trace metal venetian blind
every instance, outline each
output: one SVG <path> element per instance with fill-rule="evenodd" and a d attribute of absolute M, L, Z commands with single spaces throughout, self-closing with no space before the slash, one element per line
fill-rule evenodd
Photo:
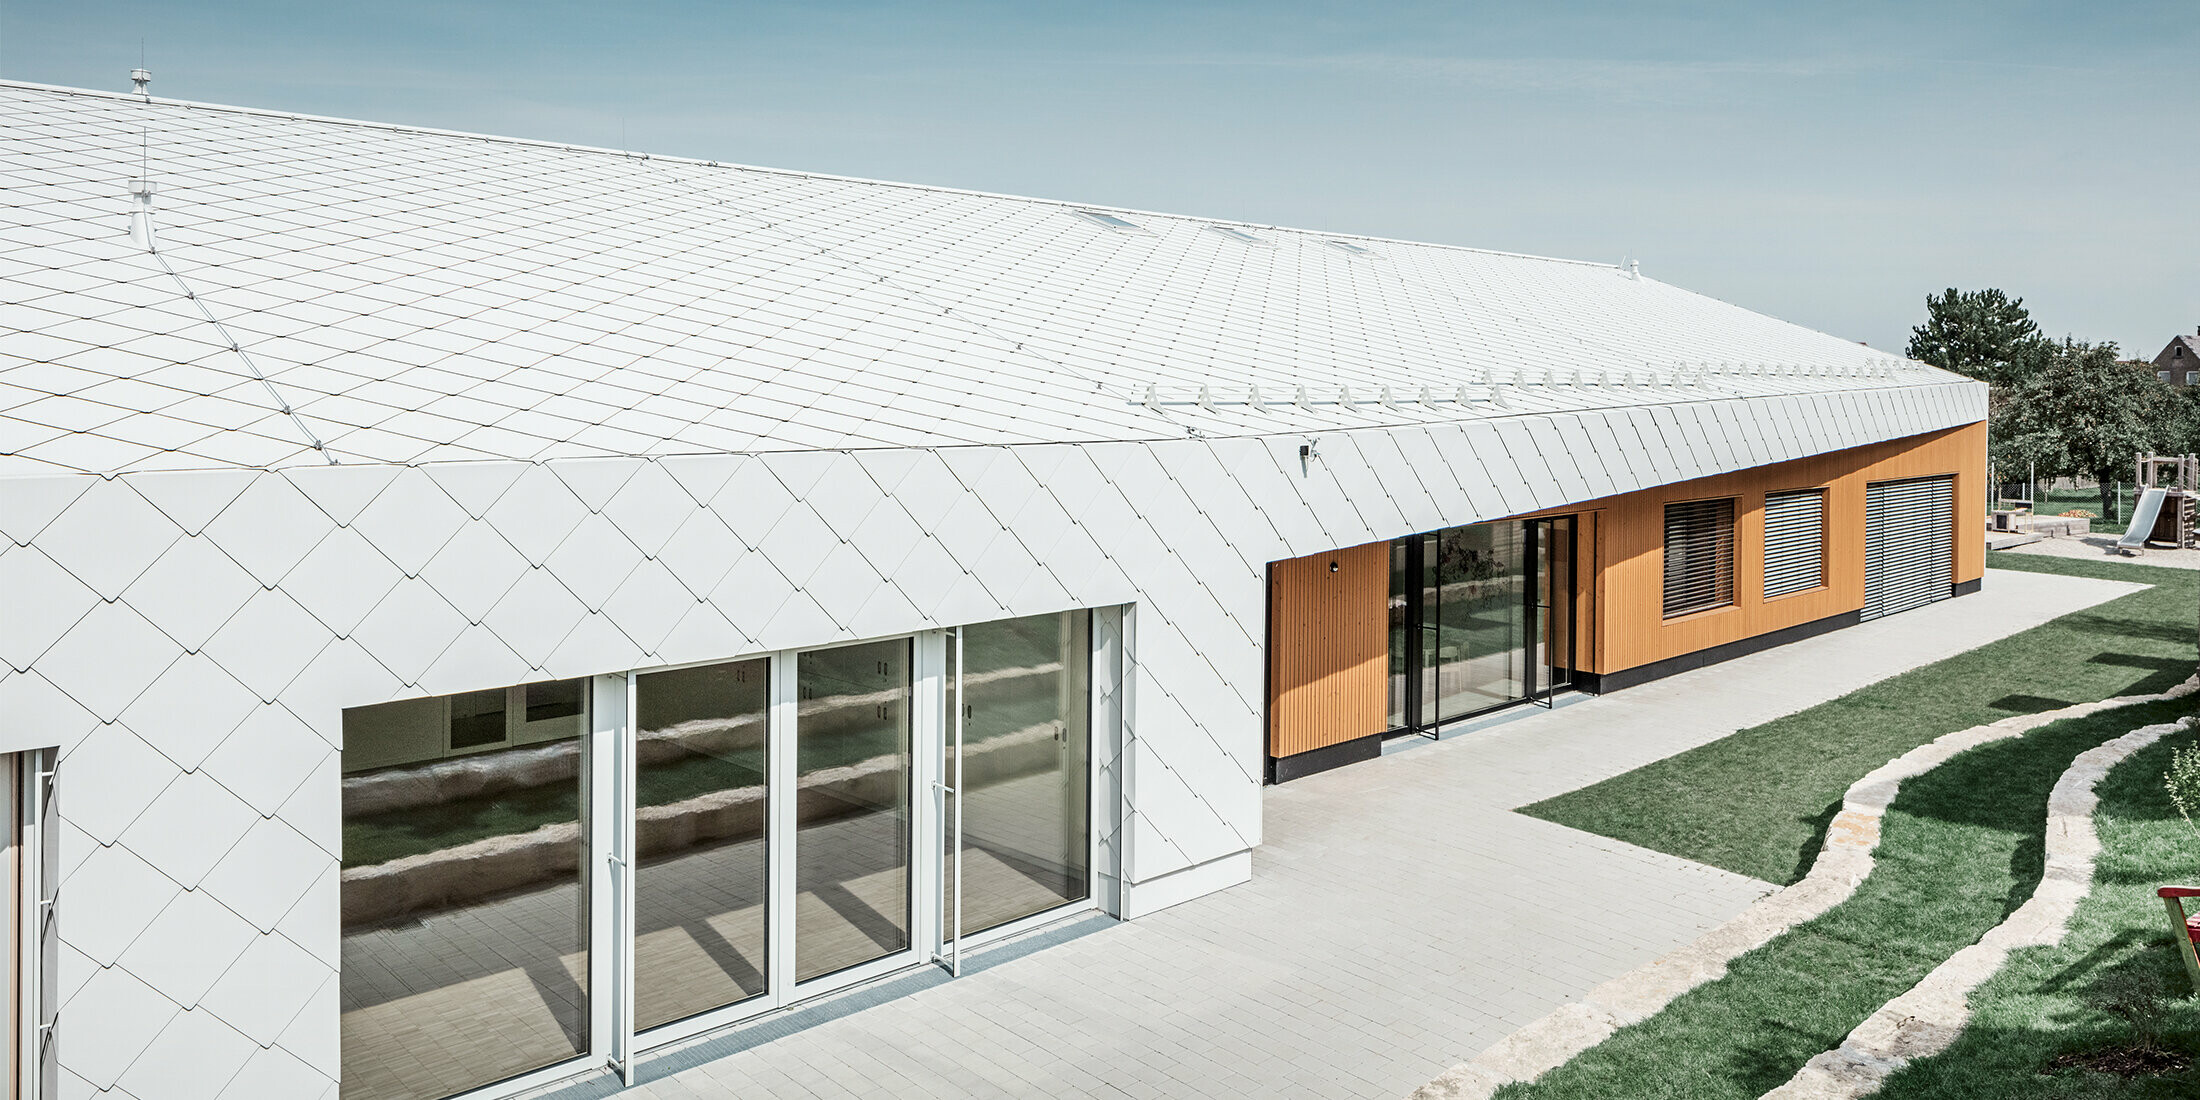
<path fill-rule="evenodd" d="M 1667 504 L 1665 508 L 1663 615 L 1669 617 L 1729 605 L 1733 602 L 1733 498 Z"/>
<path fill-rule="evenodd" d="M 1950 596 L 1953 558 L 1953 478 L 1939 477 L 1869 484 L 1867 488 L 1865 604 L 1860 617 L 1870 619 L 1907 610 Z"/>
<path fill-rule="evenodd" d="M 1764 598 L 1770 598 L 1819 587 L 1823 582 L 1824 540 L 1824 490 L 1808 489 L 1767 494 L 1765 512 Z"/>

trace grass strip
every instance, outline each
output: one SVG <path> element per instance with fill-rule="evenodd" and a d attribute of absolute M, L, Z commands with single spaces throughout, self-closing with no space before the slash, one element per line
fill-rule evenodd
<path fill-rule="evenodd" d="M 1949 1051 L 1898 1070 L 1877 1095 L 1892 1100 L 2064 1100 L 2105 1097 L 2149 1100 L 2200 1096 L 2200 1005 L 2175 954 L 2168 922 L 2154 887 L 2200 882 L 2200 843 L 2171 809 L 2161 782 L 2173 748 L 2195 743 L 2194 734 L 2170 735 L 2128 759 L 2101 781 L 2095 823 L 2103 848 L 2096 862 L 2093 890 L 2081 904 L 2062 943 L 2020 951 L 1970 996 L 1974 1018 Z M 2186 1068 L 2124 1076 L 2128 1069 L 2173 1063 L 2182 1057 Z M 2145 1041 L 2170 1058 L 2133 1058 L 2130 1050 Z"/>
<path fill-rule="evenodd" d="M 2188 699 L 2133 706 L 2052 723 L 2021 737 L 1980 746 L 1906 782 L 1884 817 L 1875 869 L 1847 901 L 1733 961 L 1725 976 L 1680 996 L 1654 1017 L 1626 1028 L 1532 1084 L 1510 1086 L 1497 1094 L 1507 1100 L 1605 1100 L 1615 1096 L 1706 1100 L 1745 1100 L 1784 1083 L 1810 1058 L 1837 1045 L 1860 1021 L 2002 920 L 2029 897 L 2043 869 L 2046 796 L 2076 755 L 2139 726 L 2173 719 L 2194 709 Z"/>
<path fill-rule="evenodd" d="M 1806 873 L 1847 788 L 1871 769 L 1943 734 L 2016 714 L 2034 713 L 2113 696 L 2163 692 L 2191 674 L 2195 662 L 2194 609 L 2200 594 L 2200 571 L 2036 556 L 1995 556 L 1986 583 L 2001 569 L 2135 581 L 2156 587 L 2083 610 L 1596 784 L 1525 807 L 1529 815 L 1776 883 L 1791 883 Z"/>

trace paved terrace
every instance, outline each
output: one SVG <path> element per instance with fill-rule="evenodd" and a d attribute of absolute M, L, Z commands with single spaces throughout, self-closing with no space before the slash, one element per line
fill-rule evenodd
<path fill-rule="evenodd" d="M 967 961 L 963 978 L 900 978 L 913 992 L 884 1001 L 878 988 L 643 1060 L 633 1098 L 902 1096 L 907 1097 L 1401 1097 L 1515 1028 L 1724 922 L 1770 888 L 1769 884 L 1508 812 L 1511 808 L 1590 783 L 2139 588 L 2122 582 L 1995 571 L 1982 592 L 1601 698 L 1590 699 L 1268 790 L 1266 836 L 1250 883 L 1126 924 L 1090 917 L 1052 935 L 1067 941 L 1035 952 L 1008 945 Z M 603 1079 L 543 1094 L 569 1100 L 612 1093 Z"/>

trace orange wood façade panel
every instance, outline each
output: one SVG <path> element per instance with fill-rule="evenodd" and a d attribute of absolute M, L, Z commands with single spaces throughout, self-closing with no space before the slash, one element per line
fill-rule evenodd
<path fill-rule="evenodd" d="M 1577 516 L 1576 666 L 1606 674 L 1857 610 L 1863 605 L 1863 534 L 1865 488 L 1872 481 L 1943 475 L 1955 476 L 1953 583 L 1983 576 L 1986 426 L 1982 423 L 1531 513 Z M 1274 563 L 1270 571 L 1269 753 L 1281 757 L 1381 732 L 1388 723 L 1388 542 Z M 1663 508 L 1669 502 L 1735 496 L 1734 605 L 1668 620 L 1663 618 Z M 1827 491 L 1825 586 L 1769 600 L 1762 598 L 1764 496 L 1769 492 L 1820 487 Z"/>
<path fill-rule="evenodd" d="M 1593 613 L 1598 628 L 1581 636 L 1589 644 L 1581 663 L 1592 672 L 1611 673 L 1860 609 L 1864 601 L 1864 520 L 1866 487 L 1869 482 L 1941 475 L 1954 475 L 1954 558 L 1950 582 L 1977 580 L 1984 572 L 1986 425 L 1978 424 L 1606 498 L 1555 511 L 1595 512 Z M 1663 509 L 1669 503 L 1719 497 L 1735 497 L 1734 605 L 1670 619 L 1663 618 Z M 1768 600 L 1763 598 L 1764 498 L 1768 492 L 1816 487 L 1826 489 L 1825 586 Z"/>
<path fill-rule="evenodd" d="M 1388 646 L 1389 542 L 1378 542 L 1272 564 L 1270 574 L 1268 751 L 1271 756 L 1287 756 L 1383 732 L 1388 714 Z"/>

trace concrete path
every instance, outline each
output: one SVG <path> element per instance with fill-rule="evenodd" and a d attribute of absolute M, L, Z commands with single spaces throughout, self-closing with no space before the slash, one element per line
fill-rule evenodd
<path fill-rule="evenodd" d="M 1510 808 L 1584 785 L 2139 588 L 2114 581 L 1995 571 L 1979 593 L 1605 697 L 1590 699 L 1268 790 L 1253 882 L 983 969 L 642 1084 L 622 1096 L 672 1100 L 727 1096 L 1400 1097 L 1525 1023 L 1725 922 L 1771 888 L 1751 879 L 1507 812 Z"/>

